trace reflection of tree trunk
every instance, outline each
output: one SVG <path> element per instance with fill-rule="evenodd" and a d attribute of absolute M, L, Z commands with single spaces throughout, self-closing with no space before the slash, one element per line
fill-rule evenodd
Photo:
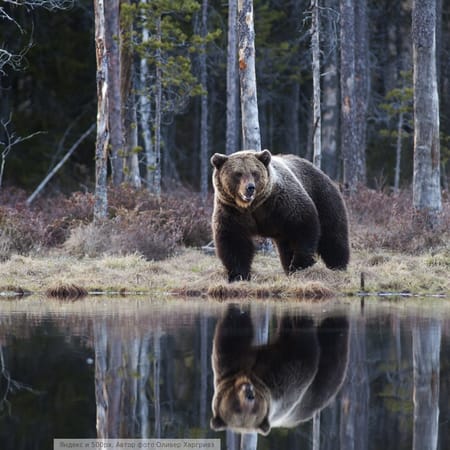
<path fill-rule="evenodd" d="M 366 364 L 366 336 L 365 323 L 362 318 L 356 321 L 350 332 L 350 341 L 349 362 L 347 372 L 347 379 L 341 391 L 341 409 L 340 432 L 340 448 L 348 450 L 368 449 L 368 419 L 369 389 L 368 374 Z"/>
<path fill-rule="evenodd" d="M 440 341 L 441 343 L 441 326 L 438 320 L 434 319 L 422 319 L 419 325 L 416 323 L 412 330 L 413 346 L 414 390 L 414 421 L 413 450 L 436 450 L 438 437 L 439 401 Z"/>
<path fill-rule="evenodd" d="M 264 310 L 258 309 L 253 310 L 251 315 L 254 329 L 254 336 L 253 345 L 260 345 L 267 344 L 269 339 L 270 308 L 267 305 Z M 236 433 L 227 430 L 227 449 L 235 449 L 239 448 L 242 450 L 256 450 L 258 442 L 258 435 L 256 432 L 252 433 L 248 433 L 240 435 L 240 448 L 236 441 Z"/>
<path fill-rule="evenodd" d="M 161 361 L 161 330 L 158 328 L 154 333 L 153 339 L 154 349 L 153 374 L 153 388 L 155 419 L 155 429 L 154 438 L 161 438 L 161 420 L 160 397 L 160 383 Z"/>
<path fill-rule="evenodd" d="M 104 322 L 95 321 L 94 326 L 95 367 L 95 386 L 96 408 L 96 417 L 97 438 L 107 438 L 108 436 L 107 422 L 108 398 L 106 387 L 106 375 L 107 365 L 106 361 L 107 353 L 107 340 L 106 327 Z"/>
<path fill-rule="evenodd" d="M 150 336 L 144 336 L 141 342 L 139 356 L 139 367 L 138 365 L 139 372 L 138 395 L 137 403 L 138 407 L 138 418 L 140 425 L 140 438 L 149 438 L 149 413 L 148 400 L 146 394 L 146 386 L 149 378 L 150 370 L 150 361 L 148 355 L 148 351 Z"/>
<path fill-rule="evenodd" d="M 208 376 L 208 330 L 207 328 L 208 322 L 206 317 L 202 315 L 200 319 L 200 403 L 199 407 L 200 411 L 200 417 L 199 424 L 201 428 L 206 428 L 207 395 L 208 384 L 207 380 Z"/>
<path fill-rule="evenodd" d="M 320 419 L 321 415 L 320 410 L 313 415 L 313 426 L 312 445 L 312 449 L 315 450 L 320 450 Z"/>

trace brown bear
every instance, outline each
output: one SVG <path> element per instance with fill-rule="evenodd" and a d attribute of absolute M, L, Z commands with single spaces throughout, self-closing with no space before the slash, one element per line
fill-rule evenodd
<path fill-rule="evenodd" d="M 249 313 L 234 305 L 230 305 L 225 315 L 217 324 L 213 343 L 212 360 L 214 379 L 214 393 L 212 403 L 212 417 L 210 423 L 212 429 L 217 431 L 227 429 L 242 433 L 255 432 L 265 435 L 269 433 L 272 427 L 293 427 L 311 418 L 315 412 L 319 411 L 329 404 L 340 388 L 345 377 L 349 353 L 349 321 L 344 315 L 326 317 L 317 325 L 310 317 L 302 315 L 286 314 L 281 318 L 277 335 L 274 341 L 265 345 L 253 346 L 253 325 Z"/>
<path fill-rule="evenodd" d="M 349 259 L 348 219 L 345 205 L 338 189 L 328 176 L 304 159 L 293 155 L 273 155 L 267 150 L 259 152 L 244 149 L 229 156 L 217 153 L 212 156 L 211 161 L 213 166 L 214 206 L 212 226 L 216 252 L 226 269 L 229 281 L 250 280 L 250 270 L 255 251 L 253 236 L 271 238 L 275 241 L 284 271 L 287 275 L 315 264 L 317 252 L 329 269 L 346 269 Z"/>

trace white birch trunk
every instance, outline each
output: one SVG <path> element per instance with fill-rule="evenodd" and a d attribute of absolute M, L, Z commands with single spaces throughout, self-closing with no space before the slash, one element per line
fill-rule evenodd
<path fill-rule="evenodd" d="M 143 56 L 140 61 L 140 86 L 141 94 L 139 100 L 140 124 L 146 164 L 146 181 L 147 189 L 151 190 L 155 183 L 154 179 L 156 163 L 154 148 L 151 133 L 151 104 L 150 93 L 148 96 L 146 87 L 148 84 L 149 72 L 147 59 Z M 149 39 L 149 30 L 144 26 L 142 30 L 142 42 L 145 46 Z M 142 0 L 142 3 L 148 3 L 148 0 Z"/>
<path fill-rule="evenodd" d="M 427 224 L 433 227 L 438 221 L 442 206 L 440 184 L 440 153 L 439 130 L 439 101 L 437 83 L 436 60 L 436 0 L 414 0 L 412 15 L 413 63 L 414 67 L 413 76 L 414 98 L 414 163 L 413 186 L 413 203 L 416 211 L 426 214 Z"/>
<path fill-rule="evenodd" d="M 105 44 L 105 7 L 104 0 L 97 0 L 94 2 L 95 20 L 95 44 L 96 48 L 97 80 L 97 131 L 95 157 L 96 165 L 95 195 L 94 212 L 94 220 L 99 221 L 107 217 L 107 162 L 109 141 L 108 108 L 108 71 L 107 56 Z"/>
<path fill-rule="evenodd" d="M 229 0 L 228 5 L 228 33 L 227 56 L 227 100 L 226 113 L 227 117 L 226 126 L 226 154 L 230 154 L 238 150 L 239 144 L 238 122 L 239 118 L 239 85 L 238 62 L 237 26 L 237 0 Z"/>
<path fill-rule="evenodd" d="M 311 0 L 312 18 L 311 36 L 312 58 L 313 80 L 313 163 L 317 168 L 321 169 L 321 100 L 320 77 L 320 35 L 319 0 Z"/>
<path fill-rule="evenodd" d="M 243 138 L 243 148 L 261 151 L 261 143 L 258 113 L 255 62 L 255 38 L 253 14 L 253 0 L 238 0 L 238 36 L 239 58 L 239 66 L 241 101 L 242 126 Z"/>
<path fill-rule="evenodd" d="M 200 130 L 201 134 L 200 141 L 200 190 L 203 201 L 205 200 L 208 192 L 208 170 L 210 166 L 208 156 L 209 152 L 208 147 L 208 95 L 207 78 L 208 74 L 207 70 L 206 49 L 206 45 L 202 43 L 202 50 L 200 56 L 200 75 L 202 88 L 204 92 L 201 97 L 201 117 Z M 201 27 L 201 35 L 204 39 L 207 34 L 207 18 L 208 0 L 202 0 Z"/>

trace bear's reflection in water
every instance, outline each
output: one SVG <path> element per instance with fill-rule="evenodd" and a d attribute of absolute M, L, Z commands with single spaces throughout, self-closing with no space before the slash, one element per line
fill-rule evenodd
<path fill-rule="evenodd" d="M 349 350 L 349 323 L 347 317 L 343 316 L 326 317 L 317 323 L 309 316 L 296 314 L 284 314 L 279 320 L 277 336 L 267 345 L 253 345 L 254 329 L 250 313 L 235 305 L 230 305 L 216 327 L 212 355 L 212 362 L 214 374 L 214 394 L 212 402 L 212 411 L 211 428 L 217 431 L 227 429 L 242 433 L 255 432 L 265 435 L 269 433 L 272 427 L 293 427 L 311 418 L 313 414 L 328 405 L 341 387 L 346 373 Z"/>

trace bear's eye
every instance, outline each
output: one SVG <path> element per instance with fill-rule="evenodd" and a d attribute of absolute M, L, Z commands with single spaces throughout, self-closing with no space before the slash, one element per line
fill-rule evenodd
<path fill-rule="evenodd" d="M 240 179 L 242 176 L 242 172 L 236 172 L 235 171 L 234 176 L 236 179 Z"/>
<path fill-rule="evenodd" d="M 254 171 L 251 174 L 255 181 L 258 181 L 260 176 L 258 172 Z"/>

